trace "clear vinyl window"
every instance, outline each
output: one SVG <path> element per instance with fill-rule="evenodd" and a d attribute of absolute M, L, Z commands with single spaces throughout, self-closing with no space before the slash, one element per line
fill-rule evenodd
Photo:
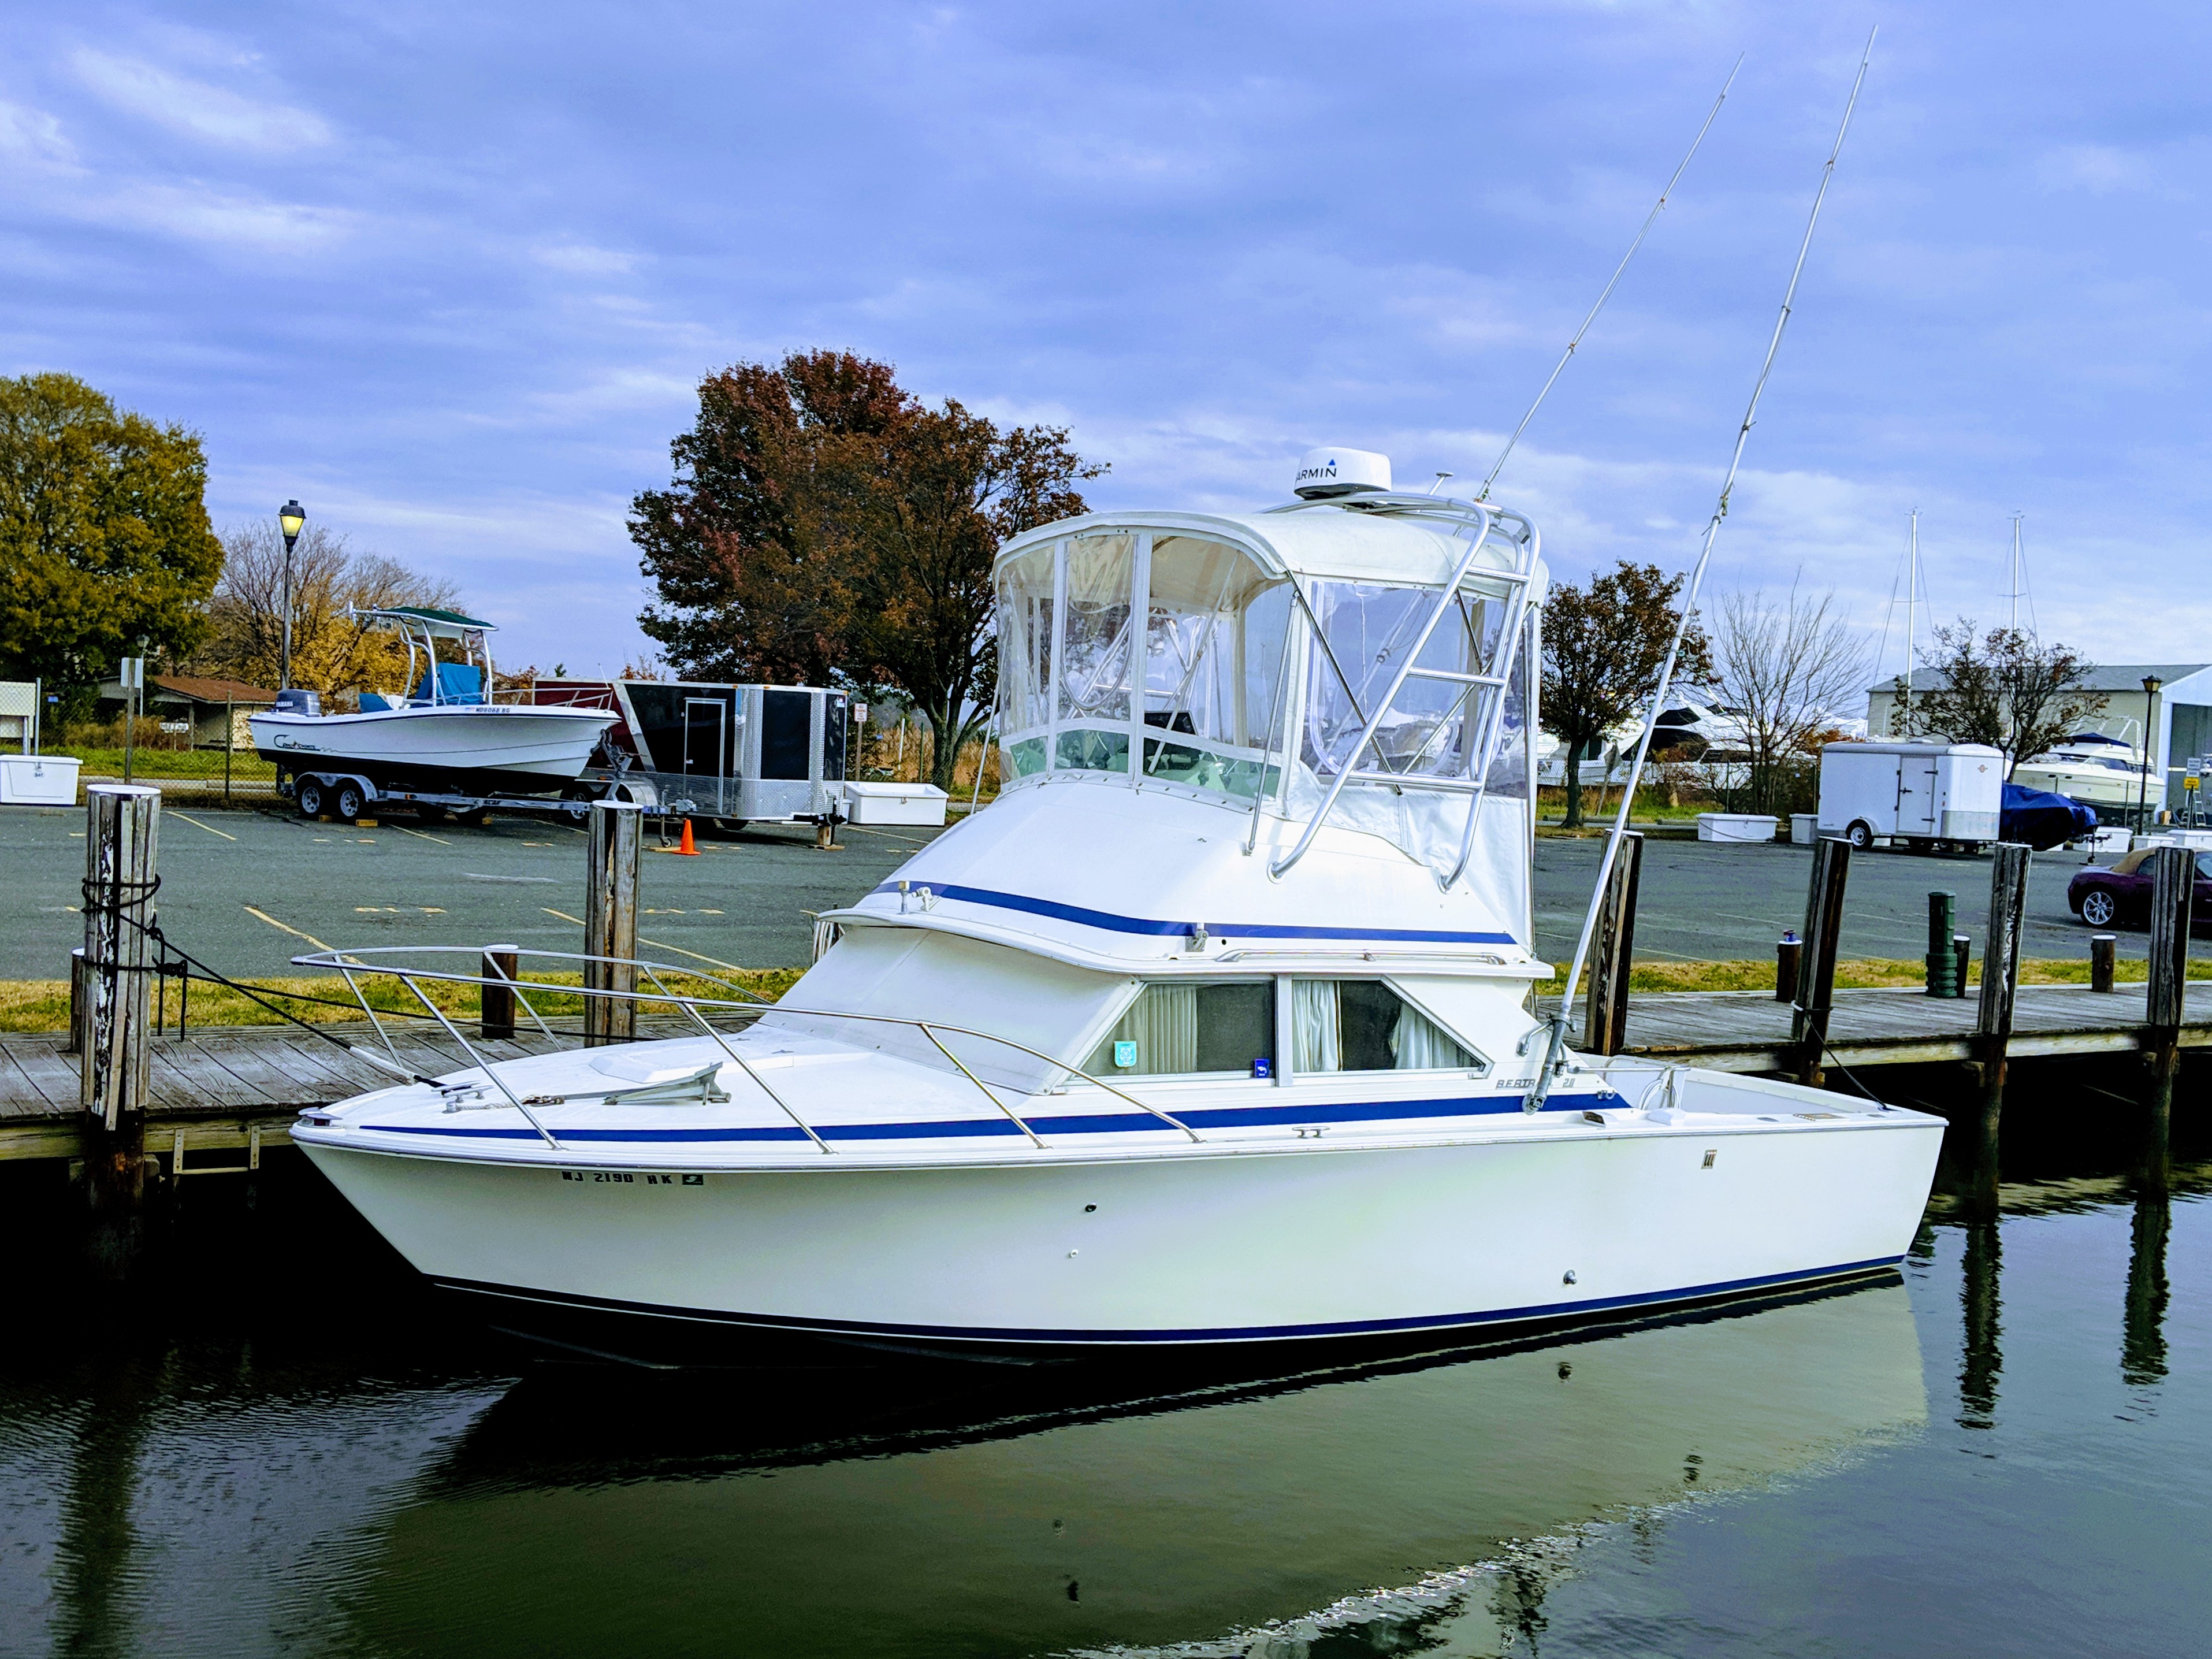
<path fill-rule="evenodd" d="M 1291 1060 L 1292 1075 L 1393 1070 L 1487 1071 L 1488 1066 L 1387 984 L 1372 980 L 1298 979 L 1291 982 L 1293 1036 Z"/>

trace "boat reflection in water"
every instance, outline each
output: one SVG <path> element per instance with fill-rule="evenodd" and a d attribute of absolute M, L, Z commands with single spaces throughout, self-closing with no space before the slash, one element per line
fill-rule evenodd
<path fill-rule="evenodd" d="M 473 1424 L 390 1518 L 380 1546 L 355 1566 L 354 1633 L 376 1652 L 974 1653 L 1200 1642 L 1200 1651 L 1247 1652 L 1257 1625 L 1286 1619 L 1265 1651 L 1300 1652 L 1299 1628 L 1352 1622 L 1394 1650 L 1486 1651 L 1530 1616 L 1581 1528 L 1717 1491 L 1746 1490 L 1818 1468 L 1869 1441 L 1916 1430 L 1926 1420 L 1921 1352 L 1905 1287 L 1893 1280 L 1745 1311 L 1585 1334 L 1581 1339 L 1252 1381 L 1123 1378 L 1119 1393 L 1091 1368 L 964 1368 L 687 1375 L 556 1369 L 521 1383 Z"/>

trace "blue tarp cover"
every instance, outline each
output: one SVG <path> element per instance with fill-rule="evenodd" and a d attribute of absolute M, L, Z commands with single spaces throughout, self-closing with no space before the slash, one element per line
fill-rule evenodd
<path fill-rule="evenodd" d="M 2035 790 L 2008 782 L 2002 786 L 1999 838 L 2005 842 L 2024 844 L 2038 851 L 2046 851 L 2081 837 L 2096 828 L 2098 821 L 2094 809 L 2059 794 Z"/>

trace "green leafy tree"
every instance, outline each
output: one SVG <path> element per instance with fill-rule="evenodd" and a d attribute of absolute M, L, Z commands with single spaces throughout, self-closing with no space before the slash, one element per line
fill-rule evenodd
<path fill-rule="evenodd" d="M 1555 583 L 1545 599 L 1542 623 L 1543 656 L 1540 705 L 1543 725 L 1561 741 L 1565 756 L 1565 827 L 1579 827 L 1584 822 L 1578 761 L 1613 729 L 1641 712 L 1656 689 L 1677 621 L 1674 602 L 1685 578 L 1665 576 L 1656 566 L 1622 561 L 1611 572 L 1593 576 L 1587 587 Z M 1710 646 L 1703 631 L 1693 623 L 1684 641 L 1676 671 L 1677 683 L 1696 683 L 1711 677 Z"/>
<path fill-rule="evenodd" d="M 0 381 L 0 677 L 76 683 L 99 679 L 144 637 L 153 654 L 188 654 L 205 631 L 205 603 L 221 572 L 223 554 L 204 507 L 205 460 L 198 435 L 118 409 L 111 400 L 73 376 L 46 372 Z"/>
<path fill-rule="evenodd" d="M 918 708 L 933 729 L 931 781 L 949 789 L 959 747 L 984 724 L 997 685 L 989 570 L 1000 541 L 1033 527 L 1086 510 L 1075 485 L 1105 471 L 1073 453 L 1061 428 L 1000 428 L 951 400 L 932 410 L 898 387 L 892 367 L 840 351 L 793 353 L 779 364 L 738 363 L 702 381 L 698 421 L 671 445 L 676 473 L 670 489 L 640 493 L 629 526 L 660 601 L 639 619 L 681 674 L 700 679 L 842 684 L 866 692 L 895 691 Z"/>

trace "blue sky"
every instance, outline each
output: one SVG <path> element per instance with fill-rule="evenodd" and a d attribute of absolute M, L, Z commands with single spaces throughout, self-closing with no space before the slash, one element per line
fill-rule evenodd
<path fill-rule="evenodd" d="M 1680 568 L 1693 554 L 1867 27 L 1883 34 L 1715 570 L 1721 586 L 1832 585 L 1878 631 L 1915 504 L 1936 610 L 1997 614 L 2013 511 L 2021 510 L 2041 628 L 2109 662 L 2212 659 L 2205 599 L 2208 80 L 2212 17 L 2201 5 L 1549 3 L 993 6 L 214 3 L 15 9 L 0 76 L 0 351 L 9 372 L 61 369 L 206 436 L 219 526 L 298 497 L 356 543 L 458 577 L 471 604 L 504 625 L 502 661 L 609 670 L 646 647 L 634 619 L 647 596 L 622 520 L 635 491 L 663 483 L 700 374 L 736 360 L 828 345 L 888 358 L 922 396 L 1069 426 L 1083 453 L 1113 463 L 1095 503 L 1244 507 L 1278 500 L 1304 448 L 1334 442 L 1390 452 L 1401 481 L 1484 472 L 1741 52 L 1737 87 L 1676 199 L 1498 489 L 1540 516 L 1554 568 L 1571 577 L 1626 555 Z"/>

